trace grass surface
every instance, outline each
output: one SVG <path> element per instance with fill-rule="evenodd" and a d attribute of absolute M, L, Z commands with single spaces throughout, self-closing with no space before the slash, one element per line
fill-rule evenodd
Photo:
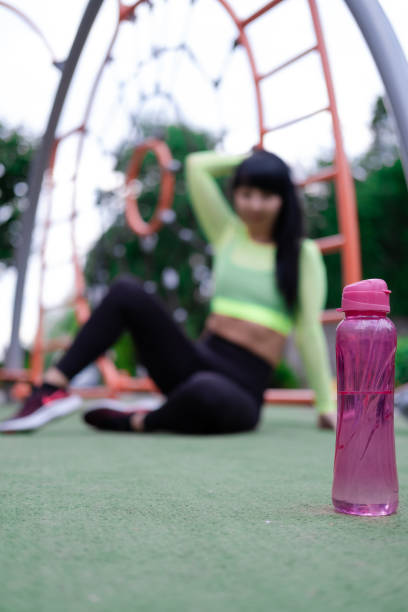
<path fill-rule="evenodd" d="M 262 427 L 256 433 L 215 437 L 187 437 L 168 435 L 99 434 L 84 426 L 76 415 L 30 435 L 10 435 L 0 437 L 1 469 L 0 610 L 9 612 L 110 611 L 182 611 L 240 612 L 309 610 L 314 612 L 338 610 L 395 612 L 407 610 L 408 508 L 408 423 L 397 421 L 397 451 L 400 485 L 400 510 L 395 516 L 373 519 L 338 515 L 332 510 L 330 496 L 335 435 L 315 429 L 313 413 L 301 409 L 273 408 L 265 410 Z"/>

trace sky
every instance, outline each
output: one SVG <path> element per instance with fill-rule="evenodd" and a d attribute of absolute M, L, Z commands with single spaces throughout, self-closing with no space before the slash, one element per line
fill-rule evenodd
<path fill-rule="evenodd" d="M 243 48 L 231 52 L 231 44 L 237 34 L 233 24 L 216 0 L 156 0 L 154 12 L 141 6 L 136 23 L 125 24 L 112 54 L 113 60 L 104 73 L 91 113 L 89 134 L 81 161 L 78 183 L 78 202 L 82 212 L 76 235 L 80 250 L 85 253 L 108 220 L 102 220 L 93 203 L 94 187 L 117 188 L 121 177 L 112 171 L 112 151 L 124 140 L 131 142 L 135 136 L 130 114 L 136 110 L 154 120 L 175 120 L 178 111 L 190 124 L 223 135 L 223 149 L 233 152 L 247 151 L 256 141 L 256 116 L 254 110 L 254 93 Z M 351 159 L 361 155 L 370 144 L 369 124 L 375 98 L 383 93 L 382 83 L 360 32 L 343 0 L 318 0 L 330 60 L 346 151 Z M 41 135 L 47 120 L 60 74 L 50 61 L 50 53 L 40 39 L 20 20 L 0 4 L 0 47 L 4 61 L 0 66 L 1 83 L 8 83 L 0 99 L 0 121 L 12 127 L 20 127 L 33 136 Z M 259 70 L 262 74 L 314 43 L 305 0 L 287 0 L 247 29 Z M 271 126 L 324 106 L 326 98 L 317 57 L 312 54 L 289 69 L 262 83 L 266 123 Z M 72 200 L 72 177 L 78 141 L 74 136 L 61 147 L 56 168 L 55 217 L 59 223 L 47 248 L 47 258 L 53 264 L 45 288 L 44 301 L 48 306 L 61 302 L 72 290 L 68 227 L 63 221 L 69 213 Z M 65 105 L 57 133 L 62 134 L 77 126 L 84 114 L 95 74 L 114 30 L 117 0 L 105 0 L 85 49 Z M 266 136 L 265 147 L 277 152 L 292 165 L 296 176 L 300 177 L 312 169 L 317 158 L 330 155 L 332 144 L 330 125 L 327 117 L 321 115 L 306 123 Z M 57 60 L 63 60 L 67 55 L 87 0 L 54 1 L 50 0 L 14 0 L 11 4 L 26 13 L 45 34 Z M 30 265 L 21 333 L 24 342 L 29 343 L 34 335 L 38 305 L 39 258 L 33 255 Z M 6 346 L 10 330 L 15 273 L 0 268 L 0 298 L 4 324 L 0 331 L 0 357 Z M 381 0 L 380 4 L 391 22 L 404 50 L 408 55 L 408 2 L 404 0 Z M 244 17 L 264 4 L 264 0 L 230 0 L 239 17 Z M 177 100 L 177 108 L 162 96 L 151 96 L 157 82 Z M 194 53 L 194 60 L 175 50 L 181 42 L 187 42 Z M 152 47 L 168 49 L 154 62 L 146 62 Z M 34 249 L 38 250 L 41 239 L 41 224 L 34 237 Z M 223 79 L 217 91 L 210 83 L 221 75 Z M 39 218 L 44 218 L 45 201 L 40 201 Z"/>

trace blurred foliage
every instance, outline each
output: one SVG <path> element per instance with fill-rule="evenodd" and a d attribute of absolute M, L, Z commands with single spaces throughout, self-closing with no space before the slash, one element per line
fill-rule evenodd
<path fill-rule="evenodd" d="M 21 229 L 20 224 L 20 216 L 26 205 L 27 181 L 29 165 L 33 154 L 33 145 L 19 130 L 10 130 L 0 123 L 0 260 L 2 264 L 8 266 L 13 263 L 13 255 L 14 249 L 19 243 Z"/>
<path fill-rule="evenodd" d="M 391 121 L 380 97 L 375 106 L 371 127 L 373 135 L 372 145 L 366 154 L 354 163 L 353 169 L 358 207 L 362 256 L 363 278 L 379 277 L 385 279 L 392 291 L 391 306 L 393 315 L 407 315 L 408 311 L 408 260 L 407 256 L 408 240 L 408 194 L 401 163 L 397 156 L 397 146 Z M 338 233 L 335 205 L 334 190 L 333 185 L 320 185 L 315 193 L 305 193 L 306 216 L 309 233 L 314 238 Z M 339 254 L 325 256 L 325 261 L 329 280 L 327 306 L 332 309 L 340 305 L 342 285 Z M 320 162 L 320 166 L 331 165 L 332 162 Z"/>
<path fill-rule="evenodd" d="M 396 356 L 395 361 L 395 385 L 397 386 L 408 383 L 408 336 L 404 336 L 402 337 L 398 337 L 397 346 Z"/>
<path fill-rule="evenodd" d="M 302 386 L 301 382 L 299 378 L 292 368 L 283 360 L 272 370 L 271 378 L 269 385 L 275 388 L 285 388 L 289 389 L 298 388 Z"/>

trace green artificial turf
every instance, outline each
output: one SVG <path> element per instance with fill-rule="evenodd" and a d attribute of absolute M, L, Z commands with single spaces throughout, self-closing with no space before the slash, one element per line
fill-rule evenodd
<path fill-rule="evenodd" d="M 3 435 L 0 439 L 1 457 L 0 610 L 9 612 L 110 611 L 183 611 L 202 612 L 312 611 L 405 612 L 408 607 L 408 423 L 397 421 L 397 453 L 400 483 L 400 511 L 394 516 L 374 519 L 345 516 L 333 512 L 330 498 L 334 434 L 316 430 L 312 412 L 298 408 L 274 408 L 265 409 L 263 423 L 257 433 L 227 436 L 189 437 L 170 435 L 102 434 L 85 427 L 76 415 L 30 435 Z"/>

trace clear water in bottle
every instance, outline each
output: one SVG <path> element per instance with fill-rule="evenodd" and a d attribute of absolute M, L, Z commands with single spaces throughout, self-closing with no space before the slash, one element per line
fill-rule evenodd
<path fill-rule="evenodd" d="M 398 483 L 395 454 L 394 431 L 394 364 L 396 345 L 396 328 L 386 316 L 384 309 L 370 310 L 370 306 L 354 294 L 354 300 L 344 301 L 349 308 L 358 303 L 362 306 L 356 310 L 345 310 L 346 318 L 338 327 L 336 341 L 337 374 L 338 386 L 338 415 L 332 498 L 335 509 L 344 513 L 371 516 L 387 515 L 396 511 L 398 504 Z M 367 286 L 372 290 L 373 281 L 387 285 L 378 279 L 371 279 L 348 287 L 372 282 Z"/>

